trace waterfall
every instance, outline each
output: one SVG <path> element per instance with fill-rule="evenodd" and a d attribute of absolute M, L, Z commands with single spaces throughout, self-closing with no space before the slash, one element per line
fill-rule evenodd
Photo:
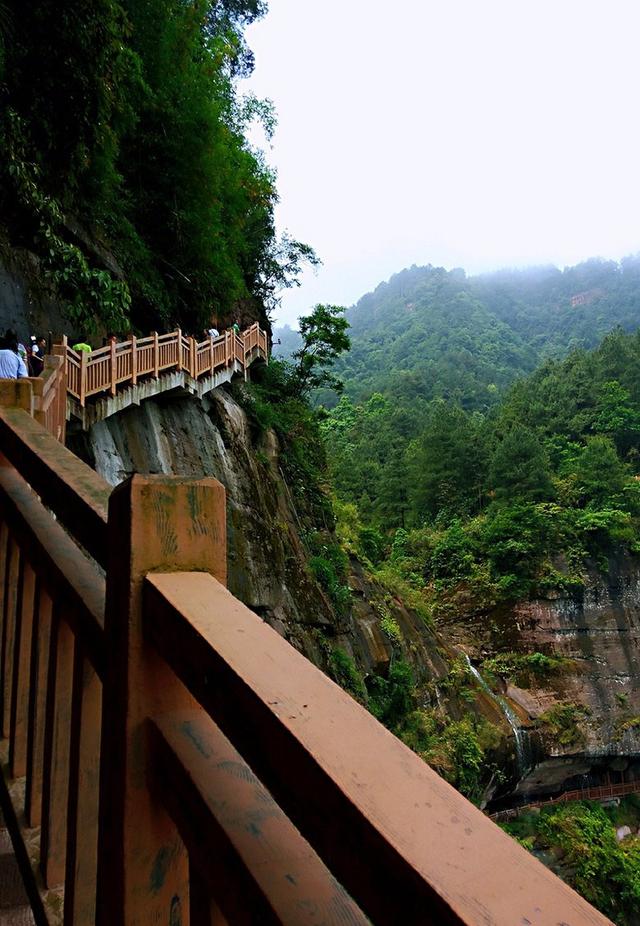
<path fill-rule="evenodd" d="M 472 663 L 468 654 L 462 653 L 470 671 L 482 689 L 487 695 L 498 707 L 510 726 L 514 736 L 518 777 L 522 777 L 528 766 L 528 744 L 526 735 L 521 726 L 517 716 L 510 706 L 505 698 L 493 691 L 477 669 Z"/>

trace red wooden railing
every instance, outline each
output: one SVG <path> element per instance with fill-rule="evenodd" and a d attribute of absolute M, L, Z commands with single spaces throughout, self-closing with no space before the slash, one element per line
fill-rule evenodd
<path fill-rule="evenodd" d="M 584 800 L 598 801 L 612 799 L 632 794 L 640 794 L 640 780 L 622 782 L 565 791 L 559 795 L 543 799 L 516 807 L 507 809 L 491 814 L 491 819 L 500 822 L 515 818 L 533 809 L 561 803 Z"/>
<path fill-rule="evenodd" d="M 410 926 L 510 926 L 514 924 L 598 926 L 609 922 L 520 847 L 226 589 L 226 522 L 224 489 L 216 480 L 138 475 L 112 490 L 8 395 L 0 393 L 0 460 L 0 731 L 7 762 L 0 780 L 0 800 L 26 880 L 37 923 L 49 923 L 47 890 L 63 892 L 65 926 L 269 924 L 382 924 Z"/>
<path fill-rule="evenodd" d="M 74 351 L 65 339 L 56 349 L 65 357 L 68 392 L 84 406 L 87 398 L 103 393 L 115 395 L 119 385 L 134 385 L 143 377 L 158 377 L 164 372 L 183 370 L 194 379 L 215 373 L 237 363 L 244 370 L 257 356 L 266 360 L 268 351 L 267 334 L 256 323 L 240 334 L 228 331 L 217 337 L 198 342 L 193 338 L 184 336 L 180 329 L 164 335 L 153 334 L 144 338 L 134 338 L 118 344 L 112 343 L 91 353 Z"/>

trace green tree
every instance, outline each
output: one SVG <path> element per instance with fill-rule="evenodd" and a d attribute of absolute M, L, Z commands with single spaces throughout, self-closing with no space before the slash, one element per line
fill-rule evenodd
<path fill-rule="evenodd" d="M 610 438 L 603 436 L 590 437 L 576 460 L 576 474 L 581 503 L 598 507 L 602 507 L 612 503 L 619 504 L 622 498 L 624 487 L 628 477 L 627 469 L 618 456 L 615 445 Z"/>
<path fill-rule="evenodd" d="M 489 471 L 489 481 L 495 494 L 496 499 L 500 501 L 517 499 L 540 500 L 550 497 L 552 490 L 548 457 L 540 441 L 532 431 L 521 425 L 515 424 L 495 448 Z"/>
<path fill-rule="evenodd" d="M 330 369 L 340 354 L 350 349 L 351 343 L 347 331 L 350 326 L 344 316 L 345 311 L 343 307 L 325 304 L 317 304 L 310 315 L 299 319 L 302 346 L 292 354 L 295 375 L 302 395 L 307 395 L 315 389 L 324 386 L 339 392 L 342 388 L 342 383 Z"/>
<path fill-rule="evenodd" d="M 630 392 L 617 381 L 613 380 L 602 384 L 597 401 L 593 426 L 597 432 L 609 435 L 615 442 L 621 453 L 625 454 L 637 443 L 640 432 L 640 415 L 631 402 Z"/>
<path fill-rule="evenodd" d="M 441 511 L 446 511 L 453 515 L 466 514 L 480 507 L 487 473 L 487 457 L 482 420 L 474 418 L 461 409 L 440 400 L 432 403 L 429 420 L 420 438 L 409 451 L 407 463 L 412 509 L 418 522 L 427 516 L 433 519 Z"/>

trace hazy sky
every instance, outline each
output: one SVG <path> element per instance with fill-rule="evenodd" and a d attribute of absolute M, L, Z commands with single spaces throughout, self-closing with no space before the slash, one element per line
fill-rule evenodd
<path fill-rule="evenodd" d="M 291 322 L 317 301 L 348 305 L 393 273 L 413 263 L 461 266 L 472 272 L 512 265 L 552 262 L 562 266 L 590 256 L 618 257 L 640 250 L 640 2 L 628 0 L 394 0 L 269 0 L 270 13 L 247 31 L 256 59 L 255 73 L 243 87 L 274 101 L 279 123 L 268 160 L 278 171 L 278 225 L 313 245 L 325 264 L 316 275 L 306 273 L 302 287 L 285 295 L 280 319 Z"/>

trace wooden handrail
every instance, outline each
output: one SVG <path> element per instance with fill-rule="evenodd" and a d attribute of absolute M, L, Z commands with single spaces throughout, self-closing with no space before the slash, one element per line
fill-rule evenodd
<path fill-rule="evenodd" d="M 106 529 L 109 488 L 98 475 L 58 442 L 37 422 L 19 408 L 0 408 L 0 444 L 3 453 L 45 503 L 65 524 L 68 531 L 104 566 L 107 559 L 107 544 Z"/>
<path fill-rule="evenodd" d="M 364 926 L 369 922 L 286 816 L 229 741 L 200 709 L 164 717 L 150 724 L 155 773 L 149 783 L 160 802 L 169 809 L 190 855 L 190 869 L 196 871 L 210 897 L 215 897 L 227 922 L 244 922 L 250 909 L 252 922 L 296 924 L 341 923 Z M 246 826 L 248 820 L 254 820 L 254 826 Z"/>
<path fill-rule="evenodd" d="M 102 676 L 104 668 L 104 647 L 103 632 L 105 589 L 105 581 L 73 542 L 66 530 L 52 518 L 25 481 L 7 459 L 0 454 L 0 515 L 4 523 L 11 523 L 13 535 L 21 550 L 29 550 L 29 559 L 35 574 L 46 577 L 47 591 L 52 600 L 64 601 L 66 618 L 76 630 L 81 625 L 86 651 L 96 671 Z"/>
<path fill-rule="evenodd" d="M 91 353 L 77 352 L 65 342 L 57 347 L 58 352 L 64 353 L 67 372 L 67 390 L 84 407 L 87 398 L 106 392 L 115 395 L 119 385 L 135 385 L 140 378 L 146 376 L 158 377 L 160 373 L 172 370 L 183 371 L 195 380 L 203 376 L 209 375 L 237 363 L 241 372 L 257 358 L 267 359 L 267 334 L 255 323 L 240 336 L 229 330 L 216 338 L 208 338 L 199 342 L 183 335 L 180 329 L 164 335 L 153 334 L 148 337 L 108 345 Z M 160 362 L 159 355 L 161 347 L 174 354 L 175 358 L 167 362 Z M 220 360 L 216 361 L 216 346 L 225 348 Z M 206 356 L 206 363 L 200 364 L 200 356 Z"/>
<path fill-rule="evenodd" d="M 210 576 L 203 573 L 149 574 L 145 586 L 146 632 L 161 655 L 231 741 L 298 828 L 373 922 L 384 924 L 442 924 L 519 923 L 600 923 L 607 921 L 502 832 L 379 723 L 373 717 Z M 507 887 L 502 881 L 503 873 L 517 871 L 524 880 Z"/>
<path fill-rule="evenodd" d="M 47 922 L 39 890 L 63 893 L 65 926 L 159 923 L 300 924 L 376 922 L 377 926 L 506 926 L 527 921 L 538 926 L 602 926 L 609 922 L 505 834 L 226 589 L 226 509 L 224 488 L 214 479 L 136 475 L 112 491 L 33 419 L 32 384 L 19 383 L 0 390 L 0 399 L 24 406 L 0 409 L 0 625 L 0 726 L 12 776 L 26 776 L 22 788 L 0 773 L 0 802 L 23 868 L 37 922 Z M 21 819 L 41 829 L 37 878 L 28 867 L 36 834 L 21 832 Z"/>

